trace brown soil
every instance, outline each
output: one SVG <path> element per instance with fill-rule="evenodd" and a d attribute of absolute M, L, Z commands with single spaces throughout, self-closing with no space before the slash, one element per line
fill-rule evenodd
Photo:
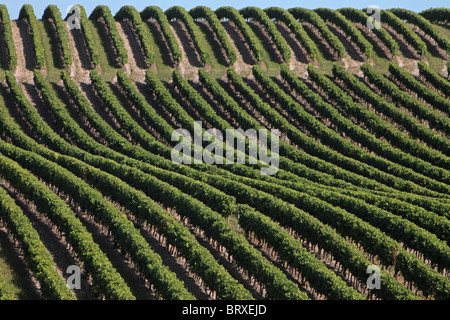
<path fill-rule="evenodd" d="M 426 44 L 429 51 L 435 55 L 436 55 L 445 60 L 449 60 L 450 58 L 449 54 L 443 49 L 442 49 L 434 39 L 428 35 L 418 27 L 416 25 L 410 24 L 409 25 L 419 36 Z"/>
<path fill-rule="evenodd" d="M 179 42 L 180 48 L 185 52 L 188 62 L 193 66 L 198 68 L 204 66 L 197 51 L 195 47 L 192 39 L 187 29 L 182 21 L 171 21 L 170 24 L 176 36 L 176 38 Z"/>
<path fill-rule="evenodd" d="M 75 29 L 75 28 L 68 31 L 69 42 L 72 52 L 74 56 L 74 60 L 77 59 L 77 63 L 81 64 L 82 69 L 86 69 L 90 70 L 94 68 L 91 59 L 90 54 L 85 41 L 83 33 L 81 29 Z M 72 49 L 75 47 L 76 51 Z"/>
<path fill-rule="evenodd" d="M 225 21 L 221 23 L 231 40 L 232 46 L 233 44 L 237 53 L 237 61 L 234 66 L 238 73 L 238 70 L 247 69 L 250 64 L 250 66 L 256 64 L 256 61 L 253 53 L 242 34 L 232 21 Z"/>
<path fill-rule="evenodd" d="M 135 32 L 129 21 L 122 21 L 120 22 L 116 22 L 117 28 L 121 37 L 124 41 L 124 46 L 127 52 L 128 56 L 128 62 L 122 69 L 133 79 L 137 81 L 143 81 L 145 78 L 145 69 L 150 68 L 147 64 L 146 59 L 139 41 Z"/>
<path fill-rule="evenodd" d="M 285 39 L 289 46 L 291 50 L 291 63 L 293 61 L 305 64 L 311 63 L 312 61 L 307 52 L 302 46 L 298 39 L 295 36 L 288 28 L 285 23 L 279 21 L 275 23 L 278 30 Z"/>
<path fill-rule="evenodd" d="M 80 29 L 75 29 L 69 30 L 66 24 L 66 29 L 69 41 L 69 47 L 72 53 L 72 65 L 68 69 L 72 79 L 78 82 L 85 82 L 89 81 L 89 70 L 93 69 L 88 50 L 86 46 L 82 32 Z"/>
<path fill-rule="evenodd" d="M 184 78 L 191 80 L 198 81 L 198 68 L 203 67 L 203 65 L 191 39 L 189 34 L 184 25 L 182 21 L 171 21 L 170 24 L 172 30 L 179 45 L 182 55 L 182 59 L 178 66 L 177 65 L 177 70 L 180 71 Z"/>
<path fill-rule="evenodd" d="M 35 57 L 27 22 L 23 20 L 12 20 L 11 23 L 14 42 L 16 49 L 18 61 L 17 62 L 17 67 L 15 71 L 15 76 L 17 81 L 20 82 L 21 81 L 32 82 L 33 78 L 32 70 L 36 67 Z"/>

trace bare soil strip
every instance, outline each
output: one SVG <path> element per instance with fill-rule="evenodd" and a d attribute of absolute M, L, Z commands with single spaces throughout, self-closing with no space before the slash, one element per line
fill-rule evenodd
<path fill-rule="evenodd" d="M 254 55 L 239 29 L 235 25 L 232 21 L 223 21 L 222 24 L 230 39 L 233 46 L 234 46 L 237 53 L 237 61 L 234 66 L 236 70 L 239 74 L 241 70 L 251 68 L 251 65 L 255 64 L 256 62 Z"/>
<path fill-rule="evenodd" d="M 291 60 L 295 60 L 301 63 L 306 64 L 311 63 L 312 61 L 307 52 L 303 47 L 299 41 L 286 25 L 284 22 L 279 21 L 275 23 L 278 30 L 283 36 L 290 47 L 293 54 L 291 54 Z"/>
<path fill-rule="evenodd" d="M 82 29 L 74 29 L 69 29 L 68 34 L 69 40 L 69 44 L 72 50 L 74 57 L 74 63 L 77 59 L 81 65 L 82 69 L 86 69 L 89 70 L 93 69 L 93 65 L 91 59 L 90 54 L 85 41 Z M 76 51 L 72 49 L 75 47 Z"/>
<path fill-rule="evenodd" d="M 36 66 L 35 56 L 29 31 L 27 22 L 23 20 L 12 20 L 11 23 L 14 42 L 16 49 L 18 61 L 17 62 L 17 67 L 15 71 L 15 74 L 17 81 L 22 81 L 31 82 L 33 78 L 33 74 L 32 71 Z"/>
<path fill-rule="evenodd" d="M 145 78 L 145 71 L 148 67 L 145 57 L 138 38 L 131 25 L 129 21 L 123 21 L 119 22 L 116 22 L 117 28 L 121 37 L 122 37 L 124 44 L 126 50 L 128 55 L 128 62 L 123 68 L 126 74 L 127 74 L 133 79 L 139 81 L 143 81 Z"/>
<path fill-rule="evenodd" d="M 69 41 L 69 47 L 72 53 L 72 65 L 68 69 L 72 79 L 78 82 L 89 82 L 89 71 L 93 69 L 89 53 L 84 40 L 84 36 L 81 29 L 75 29 L 69 30 L 66 23 L 65 25 Z"/>
<path fill-rule="evenodd" d="M 175 36 L 179 44 L 182 51 L 184 51 L 182 61 L 189 62 L 191 66 L 199 68 L 204 66 L 191 38 L 183 22 L 179 21 L 170 21 L 170 24 L 175 34 Z M 187 57 L 187 59 L 184 58 Z"/>

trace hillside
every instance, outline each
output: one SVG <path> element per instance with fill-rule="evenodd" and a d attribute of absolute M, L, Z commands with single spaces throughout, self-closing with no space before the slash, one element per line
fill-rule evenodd
<path fill-rule="evenodd" d="M 126 4 L 117 13 L 102 5 L 87 13 L 81 5 L 66 17 L 58 6 L 48 5 L 42 17 L 36 17 L 32 5 L 24 5 L 18 17 L 9 17 L 7 6 L 0 4 L 0 300 L 54 299 L 187 300 L 421 300 L 450 299 L 450 21 L 450 9 L 431 9 L 418 13 L 403 9 L 381 10 L 381 29 L 368 29 L 366 9 L 242 8 L 222 7 L 215 10 L 201 6 L 189 10 L 174 6 L 165 11 L 151 5 L 140 12 Z M 81 268 L 80 288 L 67 288 L 71 265 Z M 237 136 L 244 149 L 225 139 L 226 131 L 241 129 L 252 136 Z M 379 267 L 380 287 L 373 288 L 368 284 L 372 266 Z M 174 161 L 174 150 L 193 149 L 181 164 Z M 192 137 L 182 148 L 179 142 L 183 133 Z M 216 136 L 213 144 L 207 134 Z"/>

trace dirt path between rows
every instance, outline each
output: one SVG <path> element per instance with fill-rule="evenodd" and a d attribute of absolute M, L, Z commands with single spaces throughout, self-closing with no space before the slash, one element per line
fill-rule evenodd
<path fill-rule="evenodd" d="M 124 71 L 132 80 L 144 82 L 145 76 L 147 64 L 145 60 L 146 60 L 138 39 L 132 27 L 128 21 L 122 21 L 120 22 L 116 22 L 116 24 L 119 34 L 123 40 L 125 49 L 128 55 L 128 63 L 123 66 Z"/>
<path fill-rule="evenodd" d="M 72 79 L 78 82 L 89 82 L 90 80 L 89 73 L 91 66 L 89 55 L 83 39 L 84 38 L 81 30 L 74 29 L 70 30 L 65 23 L 68 38 L 69 40 L 69 47 L 72 53 L 72 65 L 68 69 Z"/>
<path fill-rule="evenodd" d="M 201 67 L 201 62 L 197 52 L 194 47 L 192 40 L 189 35 L 183 23 L 178 21 L 171 21 L 170 26 L 175 37 L 178 43 L 181 50 L 182 55 L 182 59 L 177 68 L 186 80 L 191 80 L 197 82 L 199 81 L 198 76 L 198 68 Z"/>
<path fill-rule="evenodd" d="M 28 27 L 25 21 L 18 21 L 13 20 L 11 23 L 14 42 L 16 48 L 17 56 L 17 67 L 15 71 L 15 76 L 18 82 L 23 81 L 30 83 L 33 81 L 33 75 L 32 71 L 31 71 L 35 64 L 34 57 L 34 52 L 32 47 L 31 38 L 27 33 Z"/>

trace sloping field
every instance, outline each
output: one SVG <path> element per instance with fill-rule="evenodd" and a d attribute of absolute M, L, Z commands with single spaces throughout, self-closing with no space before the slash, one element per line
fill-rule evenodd
<path fill-rule="evenodd" d="M 214 11 L 206 7 L 161 9 L 152 5 L 140 12 L 128 5 L 113 13 L 106 5 L 87 12 L 80 6 L 66 18 L 57 6 L 49 5 L 39 20 L 31 5 L 24 5 L 18 17 L 10 17 L 6 6 L 0 4 L 0 299 L 83 299 L 212 300 L 216 299 L 335 300 L 419 300 L 450 299 L 450 23 L 450 9 L 432 9 L 417 13 L 403 9 L 381 10 L 381 29 L 367 28 L 368 13 L 361 9 L 243 8 L 222 7 Z M 242 146 L 224 137 L 232 128 L 251 135 L 237 137 Z M 189 150 L 181 164 L 173 159 L 180 150 Z"/>

